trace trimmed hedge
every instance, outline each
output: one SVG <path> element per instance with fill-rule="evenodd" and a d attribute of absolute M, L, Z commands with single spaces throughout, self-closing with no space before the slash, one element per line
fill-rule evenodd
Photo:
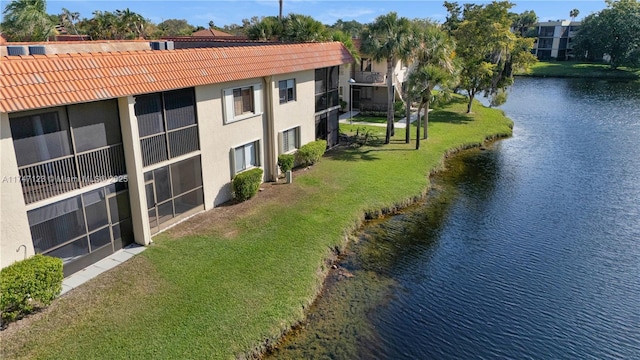
<path fill-rule="evenodd" d="M 313 165 L 315 163 L 323 156 L 326 150 L 327 144 L 327 140 L 317 140 L 301 146 L 296 155 L 297 160 L 300 165 L 307 166 Z"/>
<path fill-rule="evenodd" d="M 30 313 L 36 309 L 50 304 L 60 293 L 62 289 L 63 273 L 63 263 L 61 259 L 42 255 L 36 255 L 30 258 L 15 263 L 5 268 L 0 271 L 0 319 L 3 323 L 13 321 Z"/>
<path fill-rule="evenodd" d="M 278 161 L 277 163 L 279 167 L 281 172 L 284 173 L 293 169 L 295 160 L 295 156 L 292 154 L 282 154 L 278 156 Z"/>
<path fill-rule="evenodd" d="M 233 197 L 239 201 L 244 201 L 249 199 L 256 195 L 262 182 L 263 176 L 263 170 L 260 168 L 254 168 L 237 174 L 232 181 Z"/>

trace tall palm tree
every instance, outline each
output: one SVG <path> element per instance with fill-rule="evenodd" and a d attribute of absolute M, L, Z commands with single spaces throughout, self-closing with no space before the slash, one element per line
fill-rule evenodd
<path fill-rule="evenodd" d="M 6 6 L 3 12 L 4 18 L 2 25 L 3 31 L 10 35 L 11 40 L 34 41 L 39 41 L 48 40 L 49 36 L 55 32 L 55 24 L 46 12 L 46 0 L 14 0 Z"/>
<path fill-rule="evenodd" d="M 575 8 L 570 11 L 570 16 L 572 20 L 572 22 L 576 20 L 574 19 L 579 15 L 580 11 L 576 8 Z"/>
<path fill-rule="evenodd" d="M 420 35 L 420 45 L 417 52 L 417 65 L 410 75 L 408 86 L 410 95 L 411 94 L 420 101 L 418 109 L 416 149 L 419 149 L 420 143 L 421 119 L 420 113 L 424 107 L 425 113 L 424 117 L 425 121 L 424 139 L 428 139 L 428 120 L 430 103 L 434 100 L 433 90 L 437 86 L 447 87 L 445 85 L 453 80 L 455 76 L 456 69 L 454 61 L 455 53 L 455 45 L 452 39 L 447 32 L 435 24 L 428 23 Z"/>
<path fill-rule="evenodd" d="M 79 35 L 79 34 L 75 25 L 75 24 L 79 19 L 80 14 L 77 12 L 72 12 L 66 8 L 62 8 L 62 13 L 60 16 L 61 22 L 64 27 L 70 27 L 74 31 L 75 35 Z"/>
<path fill-rule="evenodd" d="M 375 62 L 387 61 L 387 67 L 386 81 L 387 89 L 387 128 L 385 140 L 385 144 L 388 144 L 393 133 L 394 111 L 393 103 L 394 101 L 394 68 L 397 61 L 402 60 L 407 61 L 410 57 L 412 50 L 409 41 L 412 35 L 411 24 L 407 18 L 398 16 L 394 11 L 388 14 L 377 17 L 373 23 L 369 25 L 362 35 L 362 53 L 369 55 Z"/>
<path fill-rule="evenodd" d="M 279 0 L 279 20 L 282 20 L 283 18 L 283 0 Z"/>

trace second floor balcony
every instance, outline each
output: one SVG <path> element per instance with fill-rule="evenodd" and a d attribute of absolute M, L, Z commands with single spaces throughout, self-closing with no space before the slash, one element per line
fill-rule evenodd
<path fill-rule="evenodd" d="M 382 84 L 386 83 L 386 74 L 379 72 L 364 72 L 355 72 L 355 79 L 357 83 L 378 84 Z"/>

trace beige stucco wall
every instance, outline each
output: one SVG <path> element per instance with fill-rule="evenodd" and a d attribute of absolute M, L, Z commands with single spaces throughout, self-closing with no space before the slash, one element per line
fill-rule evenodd
<path fill-rule="evenodd" d="M 270 135 L 273 140 L 274 145 L 270 150 L 273 154 L 275 160 L 280 153 L 279 149 L 278 136 L 282 131 L 297 127 L 300 127 L 300 146 L 315 140 L 315 71 L 312 70 L 271 77 L 271 85 L 272 92 L 271 105 L 273 109 L 273 130 Z M 282 104 L 279 103 L 279 91 L 278 82 L 287 79 L 295 79 L 296 89 L 296 100 Z M 279 174 L 279 168 L 275 171 Z"/>
<path fill-rule="evenodd" d="M 34 251 L 20 180 L 18 176 L 18 168 L 10 128 L 8 114 L 0 112 L 0 268 L 5 267 L 16 261 L 33 255 Z"/>
<path fill-rule="evenodd" d="M 265 85 L 262 78 L 248 80 L 195 87 L 196 102 L 201 150 L 202 169 L 205 209 L 209 209 L 231 199 L 231 187 L 230 183 L 232 174 L 231 149 L 260 139 L 260 155 L 261 165 L 265 160 L 265 150 L 266 109 L 264 97 L 265 90 L 262 97 L 263 109 L 262 114 L 227 124 L 224 123 L 223 93 L 225 89 L 262 84 L 264 91 Z"/>

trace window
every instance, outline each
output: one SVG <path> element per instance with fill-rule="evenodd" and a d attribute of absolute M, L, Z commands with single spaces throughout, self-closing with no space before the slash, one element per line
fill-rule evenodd
<path fill-rule="evenodd" d="M 297 149 L 299 146 L 299 134 L 300 128 L 296 127 L 288 130 L 283 131 L 280 135 L 281 137 L 280 141 L 281 147 L 281 153 L 287 153 Z"/>
<path fill-rule="evenodd" d="M 279 92 L 280 104 L 286 103 L 291 101 L 295 101 L 295 81 L 296 80 L 292 79 L 287 80 L 279 81 Z"/>
<path fill-rule="evenodd" d="M 68 131 L 69 127 L 64 112 L 57 111 L 48 112 L 14 118 L 11 118 L 10 125 L 18 166 L 23 166 L 67 156 L 72 154 L 71 144 Z"/>
<path fill-rule="evenodd" d="M 234 89 L 233 91 L 234 111 L 234 115 L 237 116 L 248 113 L 254 113 L 254 106 L 252 90 L 251 88 L 243 88 L 241 89 Z"/>
<path fill-rule="evenodd" d="M 233 161 L 235 173 L 234 174 L 260 165 L 259 160 L 259 140 L 254 142 L 237 147 L 233 151 Z"/>
<path fill-rule="evenodd" d="M 134 108 L 137 119 L 142 150 L 144 167 L 199 150 L 197 122 L 197 116 L 195 106 L 195 94 L 193 88 L 188 88 L 173 91 L 137 96 Z"/>
<path fill-rule="evenodd" d="M 191 158 L 166 166 L 149 171 L 144 173 L 147 203 L 151 232 L 157 232 L 163 224 L 171 221 L 186 213 L 191 213 L 196 209 L 201 210 L 204 203 L 202 184 L 201 161 L 199 155 Z"/>
<path fill-rule="evenodd" d="M 239 88 L 227 89 L 223 90 L 224 116 L 225 123 L 228 123 L 253 117 L 262 114 L 262 84 L 255 84 L 253 85 Z"/>

